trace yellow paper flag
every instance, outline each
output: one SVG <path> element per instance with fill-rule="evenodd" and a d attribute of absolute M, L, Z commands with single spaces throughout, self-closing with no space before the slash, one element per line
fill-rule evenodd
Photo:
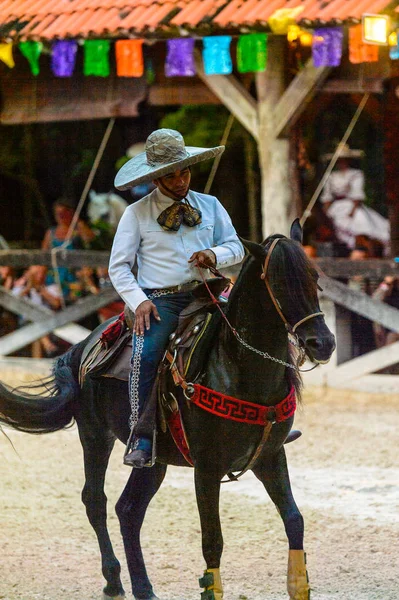
<path fill-rule="evenodd" d="M 15 65 L 12 52 L 12 43 L 0 43 L 0 60 L 6 64 L 9 68 L 13 68 Z"/>
<path fill-rule="evenodd" d="M 295 21 L 298 15 L 305 9 L 301 6 L 293 8 L 287 8 L 277 9 L 270 17 L 267 21 L 273 33 L 278 34 L 287 34 L 289 27 L 295 24 Z"/>

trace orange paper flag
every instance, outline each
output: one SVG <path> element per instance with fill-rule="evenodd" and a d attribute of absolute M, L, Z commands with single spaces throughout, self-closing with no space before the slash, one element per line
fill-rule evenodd
<path fill-rule="evenodd" d="M 349 28 L 349 59 L 351 63 L 355 64 L 367 62 L 378 62 L 378 45 L 375 45 L 364 43 L 362 39 L 362 25 L 360 24 Z"/>
<path fill-rule="evenodd" d="M 142 77 L 144 73 L 144 63 L 142 46 L 143 44 L 143 39 L 135 39 L 133 40 L 118 40 L 115 44 L 117 75 L 121 77 Z"/>

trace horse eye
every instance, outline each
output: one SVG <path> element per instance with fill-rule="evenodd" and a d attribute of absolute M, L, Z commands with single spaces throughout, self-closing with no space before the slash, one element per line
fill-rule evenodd
<path fill-rule="evenodd" d="M 323 290 L 323 289 L 317 282 L 317 289 L 322 292 Z"/>

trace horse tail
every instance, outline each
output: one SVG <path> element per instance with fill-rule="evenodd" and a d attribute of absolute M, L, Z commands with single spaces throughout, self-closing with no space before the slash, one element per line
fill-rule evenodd
<path fill-rule="evenodd" d="M 74 408 L 80 392 L 77 376 L 80 358 L 83 348 L 83 343 L 79 343 L 71 348 L 68 352 L 58 358 L 55 362 L 52 375 L 47 378 L 39 380 L 31 384 L 12 389 L 8 386 L 0 383 L 0 423 L 20 431 L 35 434 L 43 434 L 58 431 L 74 424 Z M 38 393 L 28 393 L 31 389 L 38 390 Z"/>

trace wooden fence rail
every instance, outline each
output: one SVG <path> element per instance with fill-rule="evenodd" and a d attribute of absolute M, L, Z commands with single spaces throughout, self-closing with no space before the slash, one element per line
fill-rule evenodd
<path fill-rule="evenodd" d="M 60 328 L 65 325 L 79 320 L 103 307 L 119 298 L 117 294 L 113 288 L 101 290 L 101 294 L 86 297 L 69 306 L 64 310 L 43 315 L 35 314 L 34 320 L 35 322 L 25 325 L 21 328 L 0 338 L 0 355 L 5 355 L 10 354 L 29 344 L 43 336 Z M 1 299 L 2 303 L 7 300 L 7 295 L 3 295 Z"/>
<path fill-rule="evenodd" d="M 84 265 L 94 267 L 108 267 L 110 253 L 106 251 L 80 250 L 65 250 L 56 252 L 57 265 L 61 267 L 80 268 Z M 52 257 L 50 251 L 36 250 L 0 250 L 0 266 L 9 266 L 15 268 L 25 268 L 34 265 L 52 266 Z"/>
<path fill-rule="evenodd" d="M 366 277 L 382 278 L 387 275 L 399 275 L 399 263 L 392 259 L 371 259 L 359 261 L 353 261 L 343 258 L 317 258 L 314 262 L 325 274 L 333 278 L 344 279 L 357 275 L 362 275 Z M 110 253 L 106 251 L 82 250 L 65 250 L 57 252 L 56 257 L 58 266 L 62 267 L 79 268 L 83 265 L 94 267 L 108 267 Z M 38 264 L 52 267 L 51 252 L 40 250 L 0 250 L 0 266 L 8 266 L 16 268 L 22 268 Z"/>

